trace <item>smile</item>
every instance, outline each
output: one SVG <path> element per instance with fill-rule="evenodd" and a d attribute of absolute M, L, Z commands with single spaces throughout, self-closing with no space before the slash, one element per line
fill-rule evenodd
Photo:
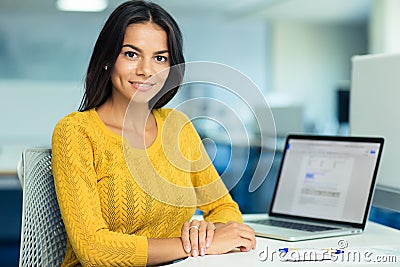
<path fill-rule="evenodd" d="M 133 87 L 137 90 L 142 91 L 147 91 L 151 89 L 152 89 L 155 84 L 153 83 L 137 82 L 130 82 Z"/>

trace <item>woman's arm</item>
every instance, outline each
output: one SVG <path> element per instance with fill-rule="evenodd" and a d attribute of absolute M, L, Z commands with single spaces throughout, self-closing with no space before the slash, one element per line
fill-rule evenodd
<path fill-rule="evenodd" d="M 233 221 L 231 221 L 225 224 L 218 224 L 214 234 L 213 244 L 206 250 L 206 254 L 221 254 L 226 253 L 238 247 L 241 251 L 248 251 L 256 248 L 256 242 L 254 230 L 250 227 L 244 224 Z"/>
<path fill-rule="evenodd" d="M 204 254 L 221 254 L 226 253 L 238 247 L 242 251 L 248 251 L 256 248 L 256 243 L 253 229 L 244 224 L 231 221 L 225 224 L 218 223 L 217 228 L 215 231 L 212 244 L 206 249 Z M 153 265 L 182 258 L 189 256 L 183 249 L 181 239 L 179 238 L 169 238 L 167 239 L 148 239 L 148 264 Z"/>
<path fill-rule="evenodd" d="M 190 255 L 184 251 L 181 240 L 178 236 L 177 238 L 152 239 L 150 237 L 148 240 L 148 258 L 147 265 L 155 265 L 187 257 Z"/>
<path fill-rule="evenodd" d="M 187 256 L 183 249 L 182 244 L 179 238 L 163 239 L 148 239 L 144 236 L 131 235 L 110 231 L 103 217 L 98 189 L 97 177 L 94 164 L 95 153 L 93 147 L 94 146 L 81 123 L 74 120 L 64 119 L 56 126 L 53 136 L 53 154 L 52 169 L 55 181 L 55 185 L 60 208 L 67 233 L 74 252 L 82 265 L 87 266 L 99 265 L 104 266 L 143 266 L 147 264 L 155 264 L 181 258 Z"/>
<path fill-rule="evenodd" d="M 195 189 L 199 209 L 203 211 L 203 216 L 205 221 L 212 222 L 215 230 L 212 239 L 210 247 L 204 246 L 208 235 L 198 232 L 198 240 L 194 240 L 190 236 L 190 242 L 192 245 L 192 249 L 206 250 L 206 253 L 218 254 L 224 253 L 237 247 L 244 251 L 255 248 L 255 235 L 253 229 L 243 223 L 242 215 L 237 204 L 231 197 L 225 185 L 211 162 L 199 136 L 191 123 L 187 123 L 183 131 L 181 131 L 182 136 L 181 140 L 186 140 L 187 144 L 181 144 L 181 147 L 189 147 L 192 163 L 191 175 L 192 183 Z M 187 238 L 183 240 L 184 245 L 188 242 Z"/>
<path fill-rule="evenodd" d="M 69 241 L 78 259 L 83 266 L 90 265 L 145 265 L 147 260 L 147 237 L 133 236 L 114 232 L 109 230 L 107 225 L 103 218 L 97 184 L 97 175 L 95 169 L 94 159 L 95 155 L 93 146 L 84 124 L 76 117 L 66 117 L 58 123 L 53 133 L 52 148 L 52 168 L 58 201 Z"/>
<path fill-rule="evenodd" d="M 199 221 L 195 219 L 190 222 L 185 222 L 181 230 L 181 238 L 183 247 L 185 251 L 195 257 L 199 255 L 201 256 L 205 255 L 205 252 L 211 245 L 216 227 L 212 222 Z"/>

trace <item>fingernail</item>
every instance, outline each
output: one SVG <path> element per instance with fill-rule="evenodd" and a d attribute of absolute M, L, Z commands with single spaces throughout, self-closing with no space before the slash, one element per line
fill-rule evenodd
<path fill-rule="evenodd" d="M 198 251 L 195 249 L 192 251 L 193 257 L 197 257 L 198 255 Z"/>
<path fill-rule="evenodd" d="M 206 243 L 206 247 L 209 248 L 210 246 L 210 241 L 207 241 Z"/>
<path fill-rule="evenodd" d="M 190 252 L 191 248 L 189 245 L 185 245 L 187 246 L 184 246 L 185 251 L 188 253 Z"/>
<path fill-rule="evenodd" d="M 205 249 L 203 248 L 201 248 L 201 255 L 202 257 L 205 253 Z"/>

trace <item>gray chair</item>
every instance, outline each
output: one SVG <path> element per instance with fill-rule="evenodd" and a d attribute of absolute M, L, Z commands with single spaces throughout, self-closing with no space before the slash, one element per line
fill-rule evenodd
<path fill-rule="evenodd" d="M 22 159 L 18 165 L 18 174 L 23 192 L 23 198 L 22 221 L 19 266 L 60 266 L 64 258 L 67 237 L 57 201 L 51 169 L 51 149 L 31 148 L 24 151 L 22 155 Z"/>

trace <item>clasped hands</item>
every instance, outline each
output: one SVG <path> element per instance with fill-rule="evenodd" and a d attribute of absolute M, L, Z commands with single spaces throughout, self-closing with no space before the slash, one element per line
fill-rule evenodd
<path fill-rule="evenodd" d="M 194 257 L 201 256 L 208 254 L 221 254 L 226 253 L 236 248 L 240 249 L 240 251 L 248 251 L 256 248 L 256 242 L 254 230 L 250 227 L 244 224 L 233 221 L 229 221 L 228 223 L 216 223 L 194 220 L 193 221 L 184 223 L 181 230 L 181 239 L 183 247 L 186 253 Z"/>

